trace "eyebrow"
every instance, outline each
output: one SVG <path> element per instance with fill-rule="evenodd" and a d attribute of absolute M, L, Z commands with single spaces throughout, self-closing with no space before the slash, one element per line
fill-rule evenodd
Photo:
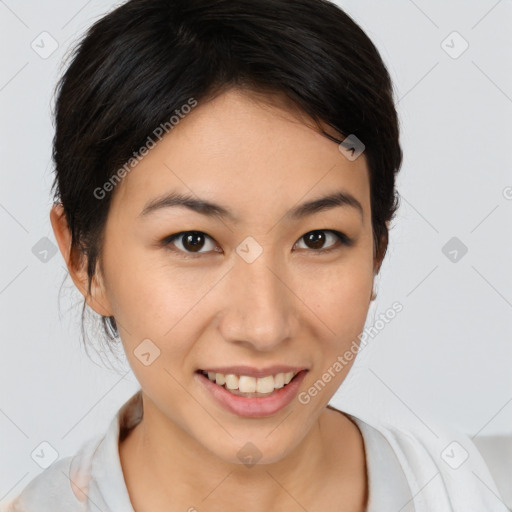
<path fill-rule="evenodd" d="M 231 211 L 227 208 L 217 204 L 189 195 L 176 192 L 171 192 L 151 200 L 147 203 L 138 216 L 145 217 L 152 213 L 166 208 L 177 207 L 183 207 L 208 217 L 223 219 L 227 219 L 235 223 L 239 223 L 239 218 Z M 314 214 L 319 212 L 326 211 L 338 207 L 349 207 L 359 211 L 362 220 L 364 220 L 364 211 L 362 205 L 353 195 L 346 191 L 342 190 L 323 197 L 306 202 L 289 210 L 283 217 L 288 220 L 297 220 Z"/>

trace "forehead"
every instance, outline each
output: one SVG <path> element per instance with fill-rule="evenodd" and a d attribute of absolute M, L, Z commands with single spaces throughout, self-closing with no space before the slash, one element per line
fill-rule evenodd
<path fill-rule="evenodd" d="M 186 115 L 126 175 L 116 189 L 112 203 L 112 210 L 121 208 L 124 214 L 134 217 L 141 212 L 148 200 L 172 191 L 195 195 L 203 199 L 211 198 L 216 203 L 227 204 L 243 218 L 244 214 L 253 215 L 255 205 L 260 216 L 266 211 L 275 213 L 286 204 L 289 208 L 298 203 L 343 188 L 353 195 L 369 210 L 369 178 L 364 154 L 352 162 L 339 151 L 338 145 L 320 133 L 314 122 L 280 97 L 267 98 L 233 88 L 208 102 L 200 103 Z M 324 129 L 339 139 L 344 137 L 323 125 Z"/>

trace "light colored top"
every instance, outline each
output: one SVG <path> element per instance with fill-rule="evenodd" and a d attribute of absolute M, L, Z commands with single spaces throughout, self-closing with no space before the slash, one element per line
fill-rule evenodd
<path fill-rule="evenodd" d="M 368 512 L 510 512 L 503 503 L 486 465 L 476 448 L 465 434 L 449 432 L 445 438 L 460 443 L 469 453 L 467 460 L 455 470 L 453 466 L 460 462 L 460 449 L 455 445 L 444 454 L 451 466 L 445 462 L 435 444 L 418 438 L 412 434 L 389 425 L 376 424 L 372 425 L 358 417 L 345 413 L 356 423 L 362 434 L 365 448 L 369 495 Z M 134 512 L 125 483 L 119 456 L 119 440 L 142 419 L 142 394 L 140 389 L 121 406 L 111 421 L 106 433 L 92 438 L 82 445 L 75 455 L 59 459 L 32 480 L 15 499 L 0 504 L 0 512 L 82 512 L 96 510 L 104 512 Z"/>

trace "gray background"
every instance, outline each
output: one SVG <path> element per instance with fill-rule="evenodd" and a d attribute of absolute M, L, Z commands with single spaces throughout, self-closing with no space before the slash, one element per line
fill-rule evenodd
<path fill-rule="evenodd" d="M 403 202 L 390 234 L 390 246 L 377 283 L 378 296 L 368 313 L 368 327 L 397 300 L 404 309 L 371 339 L 331 404 L 355 413 L 372 414 L 394 422 L 428 425 L 435 420 L 473 435 L 512 434 L 512 270 L 512 179 L 510 150 L 512 138 L 511 1 L 351 1 L 337 2 L 362 26 L 381 52 L 394 81 L 401 123 L 404 162 L 397 185 Z M 87 438 L 105 430 L 117 408 L 139 387 L 127 364 L 114 370 L 90 361 L 81 345 L 79 326 L 81 297 L 69 277 L 58 296 L 66 272 L 61 254 L 44 253 L 45 236 L 54 244 L 49 218 L 51 180 L 52 94 L 70 44 L 95 20 L 116 4 L 106 1 L 24 1 L 0 0 L 0 32 L 2 52 L 0 87 L 2 172 L 0 196 L 0 225 L 2 240 L 0 275 L 0 311 L 2 323 L 2 356 L 0 360 L 0 500 L 16 493 L 42 469 L 30 455 L 46 440 L 61 457 L 75 452 Z M 455 236 L 455 246 L 442 249 Z M 458 56 L 466 40 L 470 47 Z M 59 47 L 48 57 L 52 43 Z M 468 249 L 462 257 L 461 243 Z"/>

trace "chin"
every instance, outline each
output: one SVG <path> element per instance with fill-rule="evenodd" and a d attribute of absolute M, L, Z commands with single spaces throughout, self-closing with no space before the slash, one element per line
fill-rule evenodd
<path fill-rule="evenodd" d="M 267 429 L 260 437 L 251 435 L 244 438 L 234 439 L 229 438 L 226 442 L 227 446 L 219 445 L 218 440 L 212 440 L 211 446 L 204 446 L 216 457 L 222 460 L 228 464 L 250 467 L 257 465 L 277 463 L 287 456 L 293 449 L 293 445 L 285 443 L 281 437 L 276 436 L 275 439 L 269 440 Z"/>

